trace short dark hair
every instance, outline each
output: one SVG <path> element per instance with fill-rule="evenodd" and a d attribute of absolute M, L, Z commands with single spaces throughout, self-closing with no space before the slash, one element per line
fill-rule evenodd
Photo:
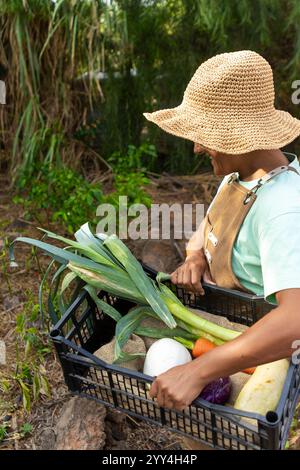
<path fill-rule="evenodd" d="M 6 78 L 8 70 L 7 69 L 0 61 L 0 80 L 4 80 Z"/>

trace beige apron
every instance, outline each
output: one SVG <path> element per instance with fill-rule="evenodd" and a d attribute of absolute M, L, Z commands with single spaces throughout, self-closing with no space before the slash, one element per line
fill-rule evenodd
<path fill-rule="evenodd" d="M 204 250 L 212 280 L 220 287 L 239 290 L 250 293 L 254 293 L 242 285 L 235 275 L 232 269 L 232 250 L 241 226 L 250 209 L 254 203 L 257 197 L 256 192 L 261 186 L 284 171 L 294 171 L 299 175 L 298 171 L 293 167 L 289 166 L 281 166 L 264 175 L 251 190 L 247 189 L 237 182 L 238 175 L 234 173 L 230 176 L 227 182 L 223 185 L 205 218 L 204 233 Z"/>

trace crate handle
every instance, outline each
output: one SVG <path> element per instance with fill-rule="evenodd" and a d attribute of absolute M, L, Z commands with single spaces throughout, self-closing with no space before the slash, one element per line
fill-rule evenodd
<path fill-rule="evenodd" d="M 202 285 L 205 291 L 213 291 L 222 292 L 225 294 L 231 294 L 241 299 L 254 300 L 264 300 L 264 296 L 262 295 L 258 295 L 244 292 L 234 289 L 223 288 L 216 285 L 205 282 L 202 282 Z M 144 263 L 139 259 L 140 260 L 138 260 L 146 273 L 153 279 L 155 279 L 158 273 L 158 271 L 157 271 L 146 264 Z M 270 305 L 274 305 L 268 302 L 267 301 Z"/>

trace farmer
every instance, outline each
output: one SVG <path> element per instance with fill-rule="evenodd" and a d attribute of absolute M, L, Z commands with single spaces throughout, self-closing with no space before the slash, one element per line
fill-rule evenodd
<path fill-rule="evenodd" d="M 300 339 L 300 166 L 296 156 L 279 150 L 300 135 L 300 122 L 288 113 L 274 109 L 274 90 L 272 70 L 268 62 L 257 53 L 250 51 L 240 51 L 218 55 L 206 61 L 199 67 L 186 88 L 182 102 L 178 107 L 145 114 L 146 118 L 170 133 L 193 141 L 195 153 L 209 153 L 215 174 L 225 176 L 201 226 L 188 243 L 186 260 L 172 275 L 172 282 L 193 292 L 203 293 L 201 280 L 213 282 L 222 287 L 263 295 L 267 301 L 277 306 L 236 339 L 216 348 L 186 365 L 175 367 L 157 377 L 151 388 L 151 395 L 157 398 L 159 405 L 180 410 L 189 405 L 207 384 L 220 377 L 230 375 L 247 368 L 289 357 L 296 351 L 294 341 Z"/>

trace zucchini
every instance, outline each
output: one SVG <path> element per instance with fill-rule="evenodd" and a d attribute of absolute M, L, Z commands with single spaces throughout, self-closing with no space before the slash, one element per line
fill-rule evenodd
<path fill-rule="evenodd" d="M 268 411 L 275 411 L 279 402 L 289 367 L 289 359 L 283 359 L 273 362 L 258 366 L 253 374 L 242 388 L 234 404 L 234 408 L 241 410 L 260 414 L 265 416 Z"/>

